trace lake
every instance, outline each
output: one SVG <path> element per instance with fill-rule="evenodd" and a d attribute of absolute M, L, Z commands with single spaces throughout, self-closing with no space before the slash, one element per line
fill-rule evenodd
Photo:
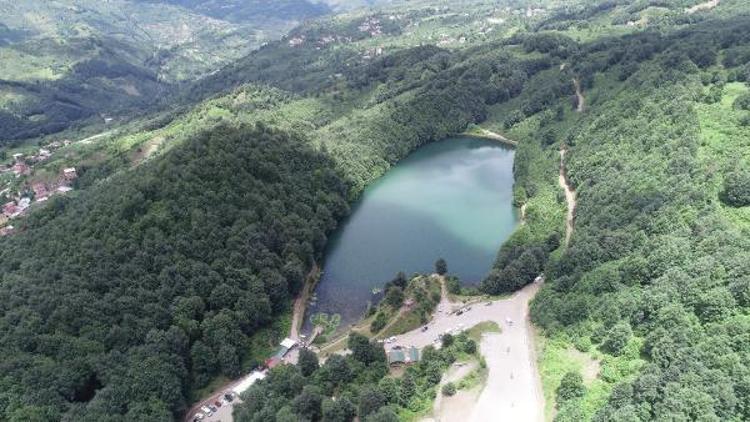
<path fill-rule="evenodd" d="M 500 246 L 511 234 L 518 223 L 518 213 L 512 202 L 514 150 L 492 141 L 463 137 L 457 137 L 429 144 L 419 149 L 400 162 L 365 190 L 360 200 L 353 206 L 351 214 L 329 239 L 321 278 L 316 291 L 316 299 L 308 309 L 305 332 L 310 330 L 309 317 L 319 312 L 342 315 L 340 328 L 358 321 L 374 298 L 373 289 L 380 288 L 400 271 L 410 275 L 416 272 L 432 272 L 436 260 L 441 256 L 447 261 L 449 273 L 459 276 L 463 283 L 478 283 L 490 270 Z"/>

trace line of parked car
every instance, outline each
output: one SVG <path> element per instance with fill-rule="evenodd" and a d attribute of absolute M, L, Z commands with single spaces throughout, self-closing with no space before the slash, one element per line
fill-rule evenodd
<path fill-rule="evenodd" d="M 206 417 L 210 417 L 219 410 L 217 409 L 232 402 L 235 398 L 235 394 L 231 392 L 226 392 L 228 393 L 223 394 L 219 400 L 216 400 L 212 403 L 206 403 L 200 407 L 200 411 L 196 413 L 193 417 L 192 422 L 196 422 L 201 421 Z"/>

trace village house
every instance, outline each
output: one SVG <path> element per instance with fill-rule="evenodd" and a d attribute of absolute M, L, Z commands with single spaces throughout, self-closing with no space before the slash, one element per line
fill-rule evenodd
<path fill-rule="evenodd" d="M 17 205 L 16 205 L 15 201 L 10 201 L 3 205 L 3 214 L 7 217 L 12 217 L 16 215 L 18 211 Z"/>
<path fill-rule="evenodd" d="M 40 182 L 36 182 L 32 184 L 32 189 L 34 193 L 35 197 L 37 201 L 41 201 L 45 199 L 49 194 L 47 187 L 44 183 Z"/>
<path fill-rule="evenodd" d="M 65 180 L 70 181 L 74 180 L 78 177 L 77 172 L 75 167 L 70 167 L 72 168 L 65 168 L 63 171 L 63 176 Z"/>
<path fill-rule="evenodd" d="M 7 226 L 0 228 L 0 237 L 2 237 L 7 236 L 13 233 L 14 229 L 15 228 L 11 225 Z"/>
<path fill-rule="evenodd" d="M 17 177 L 23 175 L 28 175 L 31 173 L 31 169 L 28 165 L 21 161 L 22 162 L 16 162 L 13 167 L 12 170 Z"/>
<path fill-rule="evenodd" d="M 31 204 L 31 199 L 27 197 L 23 197 L 25 198 L 21 198 L 18 202 L 17 208 L 19 212 L 22 212 L 29 208 Z"/>
<path fill-rule="evenodd" d="M 20 153 L 13 154 L 13 157 L 14 162 L 19 163 L 25 162 L 24 161 L 24 154 Z"/>

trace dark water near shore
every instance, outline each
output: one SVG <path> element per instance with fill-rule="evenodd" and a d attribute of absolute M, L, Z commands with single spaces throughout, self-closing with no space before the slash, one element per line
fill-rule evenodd
<path fill-rule="evenodd" d="M 306 327 L 308 332 L 310 315 L 320 312 L 342 315 L 341 327 L 357 322 L 373 299 L 373 288 L 379 288 L 400 270 L 409 275 L 415 272 L 431 272 L 438 256 L 446 259 L 450 273 L 459 276 L 464 283 L 475 283 L 481 280 L 490 269 L 500 245 L 508 238 L 518 223 L 518 212 L 512 205 L 513 167 L 514 151 L 491 141 L 460 137 L 445 140 L 424 146 L 403 160 L 364 192 L 360 201 L 353 207 L 351 215 L 330 238 L 322 275 L 316 291 L 316 299 L 308 309 Z"/>

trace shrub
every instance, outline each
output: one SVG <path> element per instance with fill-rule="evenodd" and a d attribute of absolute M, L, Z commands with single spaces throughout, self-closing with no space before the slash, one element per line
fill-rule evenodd
<path fill-rule="evenodd" d="M 563 377 L 560 384 L 556 390 L 556 396 L 558 407 L 564 402 L 581 397 L 585 394 L 585 388 L 582 377 L 577 371 L 568 371 Z"/>
<path fill-rule="evenodd" d="M 456 389 L 455 385 L 451 382 L 447 382 L 442 388 L 442 394 L 446 396 L 452 396 L 456 393 Z"/>
<path fill-rule="evenodd" d="M 372 322 L 370 326 L 370 330 L 372 333 L 376 333 L 383 329 L 386 325 L 388 321 L 387 317 L 384 313 L 380 312 Z"/>

